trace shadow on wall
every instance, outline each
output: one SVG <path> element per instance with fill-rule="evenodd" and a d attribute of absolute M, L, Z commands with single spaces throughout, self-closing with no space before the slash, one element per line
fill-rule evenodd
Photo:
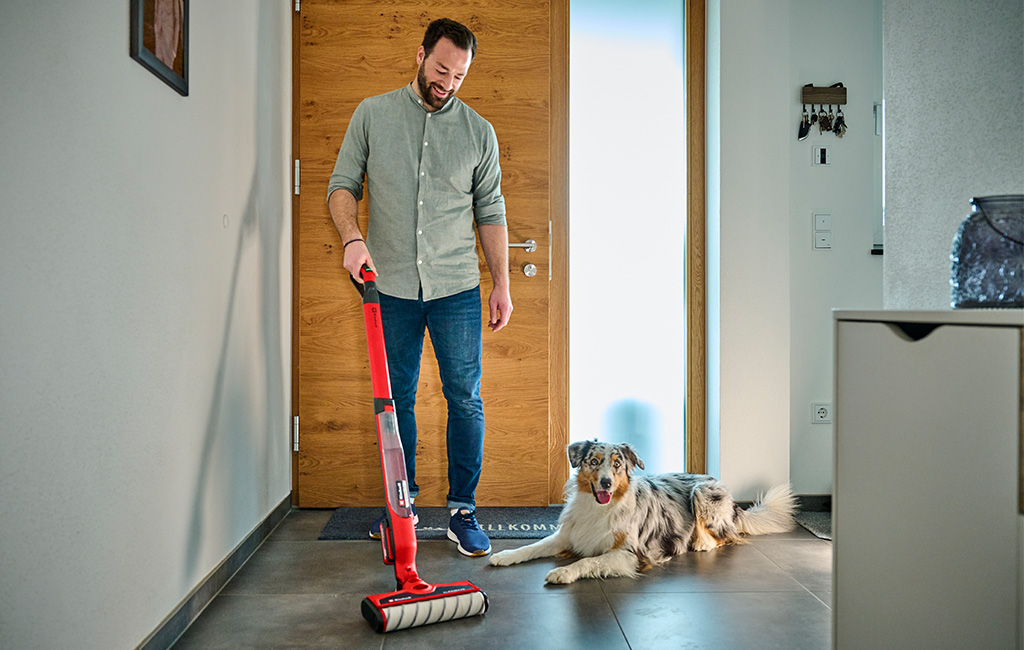
<path fill-rule="evenodd" d="M 204 542 L 212 535 L 249 534 L 254 520 L 268 514 L 260 511 L 276 506 L 281 495 L 268 494 L 277 476 L 290 471 L 287 443 L 286 383 L 282 341 L 281 246 L 289 218 L 283 213 L 284 189 L 280 172 L 284 151 L 281 123 L 285 119 L 279 100 L 285 90 L 272 47 L 285 37 L 273 15 L 278 13 L 272 2 L 262 2 L 258 11 L 255 140 L 256 163 L 239 230 L 219 358 L 203 445 L 201 466 L 196 480 L 192 520 L 185 538 L 187 552 L 183 577 L 187 582 L 208 568 L 201 565 Z M 259 358 L 247 358 L 245 351 L 254 347 L 245 340 L 258 339 Z M 225 457 L 216 450 L 228 450 L 230 461 L 215 465 L 211 461 Z M 206 530 L 210 521 L 218 521 L 217 531 Z"/>
<path fill-rule="evenodd" d="M 639 400 L 627 399 L 615 402 L 607 409 L 602 423 L 601 441 L 630 444 L 643 461 L 645 466 L 644 473 L 655 474 L 670 471 L 667 467 L 668 463 L 664 456 L 663 434 L 660 414 L 654 405 Z"/>

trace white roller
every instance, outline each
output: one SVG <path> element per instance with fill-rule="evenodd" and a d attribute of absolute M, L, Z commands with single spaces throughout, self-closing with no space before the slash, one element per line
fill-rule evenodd
<path fill-rule="evenodd" d="M 486 597 L 481 591 L 445 597 L 389 607 L 383 610 L 387 618 L 384 631 L 388 632 L 483 614 L 487 607 Z"/>

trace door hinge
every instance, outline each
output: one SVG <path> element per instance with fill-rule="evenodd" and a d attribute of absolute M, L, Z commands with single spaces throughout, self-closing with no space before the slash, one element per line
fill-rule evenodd
<path fill-rule="evenodd" d="M 298 453 L 299 449 L 299 417 L 294 415 L 293 422 L 293 451 Z"/>
<path fill-rule="evenodd" d="M 294 162 L 294 194 L 299 196 L 300 192 L 300 160 L 296 159 Z"/>
<path fill-rule="evenodd" d="M 296 13 L 300 13 L 300 8 L 301 0 L 295 0 L 294 9 Z"/>

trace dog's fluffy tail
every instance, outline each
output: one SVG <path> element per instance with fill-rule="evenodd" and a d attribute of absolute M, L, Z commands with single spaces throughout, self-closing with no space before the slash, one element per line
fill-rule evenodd
<path fill-rule="evenodd" d="M 794 515 L 797 508 L 797 501 L 791 490 L 790 486 L 784 484 L 772 488 L 755 502 L 752 506 L 745 510 L 738 510 L 736 514 L 736 524 L 741 533 L 751 535 L 759 535 L 785 532 L 791 530 L 795 525 Z"/>

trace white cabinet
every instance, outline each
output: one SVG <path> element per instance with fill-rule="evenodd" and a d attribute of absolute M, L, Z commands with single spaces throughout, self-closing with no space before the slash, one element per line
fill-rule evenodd
<path fill-rule="evenodd" d="M 836 310 L 835 318 L 835 462 L 833 503 L 834 553 L 833 645 L 836 650 L 939 648 L 1008 650 L 1022 647 L 1021 538 L 1020 502 L 1021 496 L 1022 360 L 1024 312 L 1018 310 L 927 312 L 861 312 Z"/>

